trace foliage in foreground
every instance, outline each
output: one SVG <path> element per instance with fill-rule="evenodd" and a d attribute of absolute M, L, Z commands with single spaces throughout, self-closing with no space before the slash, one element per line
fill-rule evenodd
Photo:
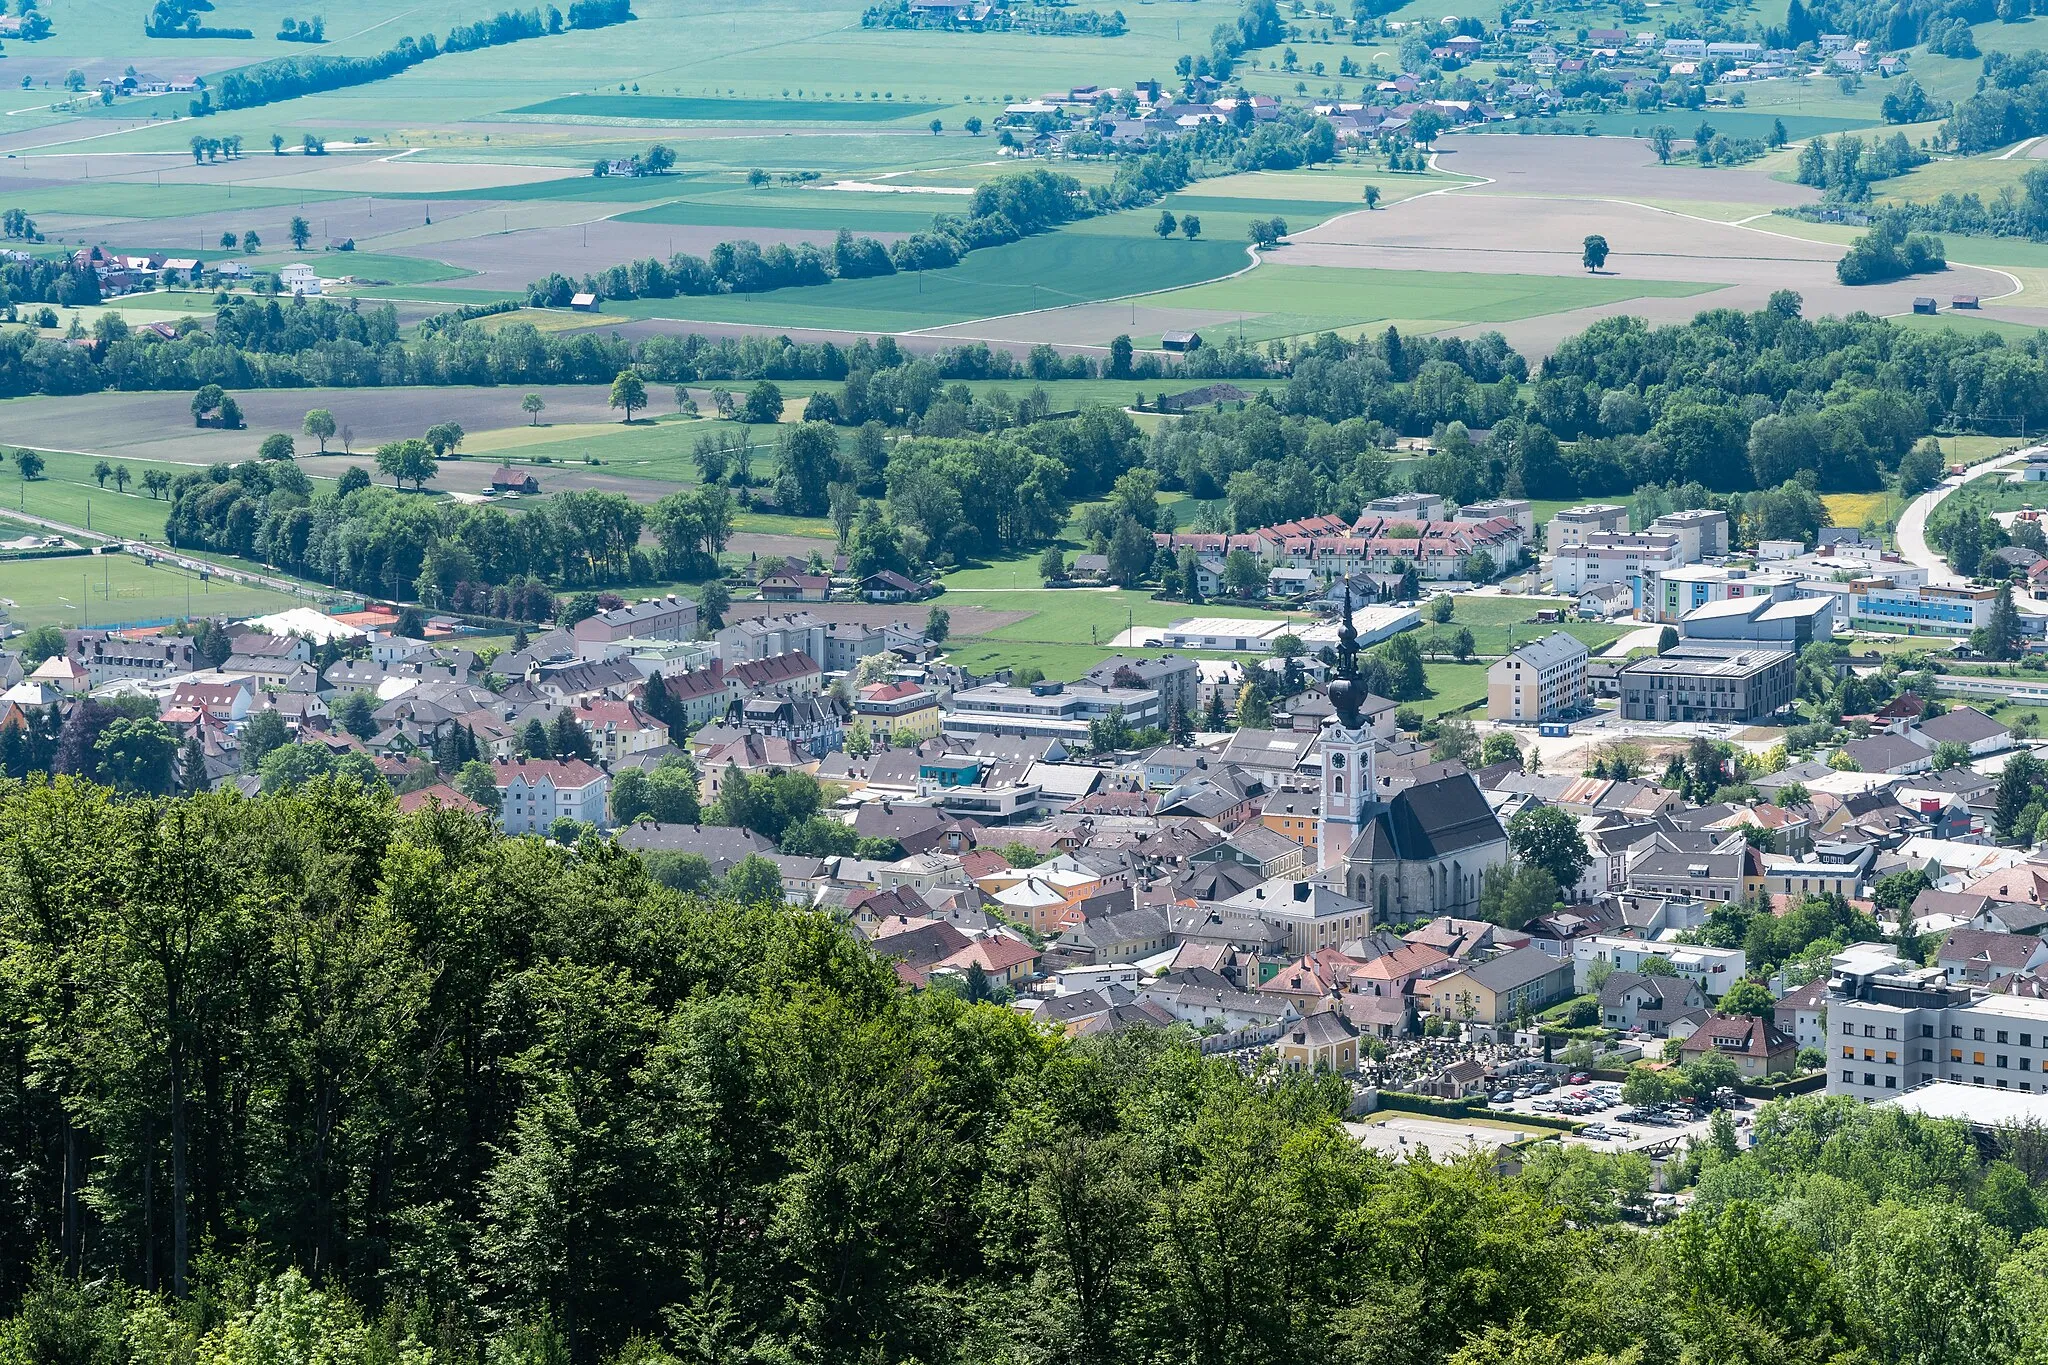
<path fill-rule="evenodd" d="M 1642 1160 L 1547 1148 L 1510 1179 L 1473 1160 L 1385 1163 L 1338 1127 L 1346 1089 L 1324 1079 L 1256 1080 L 1163 1031 L 1066 1042 L 947 990 L 903 992 L 888 965 L 823 916 L 676 895 L 604 839 L 557 848 L 439 810 L 401 819 L 387 799 L 326 778 L 279 797 L 125 801 L 70 779 L 0 787 L 0 1131 L 10 1215 L 0 1221 L 0 1362 L 748 1362 L 1439 1362 L 2004 1361 L 2042 1358 L 2048 1253 L 2037 1232 L 2048 1142 L 2016 1132 L 1988 1164 L 1960 1128 L 1842 1101 L 1807 1100 L 1763 1110 L 1748 1153 L 1727 1124 L 1677 1165 L 1698 1186 L 1697 1210 L 1657 1233 L 1621 1221 L 1647 1193 Z"/>

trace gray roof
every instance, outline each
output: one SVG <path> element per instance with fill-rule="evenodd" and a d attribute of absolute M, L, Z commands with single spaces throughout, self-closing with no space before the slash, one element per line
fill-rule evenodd
<path fill-rule="evenodd" d="M 1498 993 L 1530 984 L 1556 972 L 1574 970 L 1571 960 L 1553 957 L 1535 946 L 1513 950 L 1474 965 L 1468 969 L 1474 981 L 1486 989 Z"/>
<path fill-rule="evenodd" d="M 1930 761 L 1930 751 L 1903 737 L 1890 735 L 1876 735 L 1840 746 L 1842 751 L 1856 762 L 1860 771 L 1867 773 L 1885 773 Z"/>
<path fill-rule="evenodd" d="M 1361 830 L 1348 855 L 1355 861 L 1397 860 L 1424 861 L 1505 840 L 1505 832 L 1470 773 L 1463 771 L 1406 788 L 1394 796 L 1385 809 Z"/>
<path fill-rule="evenodd" d="M 1952 742 L 1969 745 L 1994 738 L 2009 738 L 2011 733 L 2008 727 L 1972 707 L 1960 706 L 1934 719 L 1922 721 L 1918 728 L 1924 736 L 1937 743 Z"/>
<path fill-rule="evenodd" d="M 711 863 L 714 875 L 721 875 L 750 854 L 768 854 L 776 851 L 773 842 L 750 830 L 733 827 L 640 822 L 619 830 L 615 839 L 620 847 L 637 852 L 687 852 L 703 856 Z"/>

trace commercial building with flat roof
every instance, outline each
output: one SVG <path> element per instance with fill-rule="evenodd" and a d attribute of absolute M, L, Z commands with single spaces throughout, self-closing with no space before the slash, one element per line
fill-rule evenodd
<path fill-rule="evenodd" d="M 1628 584 L 1639 604 L 1642 600 L 1643 586 L 1651 576 L 1686 564 L 1683 545 L 1677 536 L 1647 533 L 1641 534 L 1591 532 L 1569 545 L 1558 548 L 1552 556 L 1552 575 L 1557 593 L 1574 597 L 1588 588 L 1608 584 Z"/>
<path fill-rule="evenodd" d="M 1736 724 L 1750 724 L 1781 711 L 1794 700 L 1796 654 L 1791 650 L 1687 641 L 1659 656 L 1643 659 L 1623 669 L 1619 678 L 1622 717 L 1634 720 Z"/>
<path fill-rule="evenodd" d="M 1730 546 L 1730 524 L 1727 512 L 1711 509 L 1690 509 L 1685 511 L 1669 513 L 1655 519 L 1646 530 L 1655 533 L 1675 534 L 1679 536 L 1691 560 L 1727 556 Z"/>
<path fill-rule="evenodd" d="M 1039 736 L 1086 741 L 1091 721 L 1108 717 L 1113 708 L 1121 708 L 1125 722 L 1135 729 L 1165 725 L 1159 692 L 1151 689 L 1107 688 L 1092 685 L 1051 683 L 1022 687 L 995 684 L 954 692 L 942 721 L 945 734 L 966 737 L 989 734 Z"/>
<path fill-rule="evenodd" d="M 1826 641 L 1834 635 L 1835 601 L 1829 596 L 1797 596 L 1783 601 L 1762 597 L 1741 597 L 1706 603 L 1685 613 L 1679 624 L 1684 639 L 1782 646 L 1796 650 L 1816 640 Z"/>

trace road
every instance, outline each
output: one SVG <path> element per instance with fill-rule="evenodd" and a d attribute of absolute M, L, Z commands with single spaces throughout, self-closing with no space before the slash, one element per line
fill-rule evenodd
<path fill-rule="evenodd" d="M 162 563 L 243 585 L 263 587 L 316 601 L 332 596 L 295 581 L 189 557 L 144 541 L 120 540 L 73 525 L 16 510 L 0 508 L 0 514 L 8 520 L 28 524 L 84 542 L 119 548 L 147 562 Z"/>
<path fill-rule="evenodd" d="M 1896 533 L 1900 554 L 1909 562 L 1927 569 L 1931 586 L 1960 586 L 1968 581 L 1948 568 L 1944 560 L 1929 547 L 1925 539 L 1925 524 L 1934 507 L 1961 485 L 2021 461 L 2044 446 L 2035 446 L 1969 467 L 1961 478 L 1944 477 L 1942 481 L 1909 504 L 1898 521 Z"/>

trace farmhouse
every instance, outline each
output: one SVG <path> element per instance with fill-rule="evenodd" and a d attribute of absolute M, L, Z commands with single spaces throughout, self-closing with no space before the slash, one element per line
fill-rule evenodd
<path fill-rule="evenodd" d="M 491 482 L 492 491 L 537 494 L 540 490 L 540 484 L 530 471 L 523 471 L 509 467 L 502 466 L 493 471 Z"/>

